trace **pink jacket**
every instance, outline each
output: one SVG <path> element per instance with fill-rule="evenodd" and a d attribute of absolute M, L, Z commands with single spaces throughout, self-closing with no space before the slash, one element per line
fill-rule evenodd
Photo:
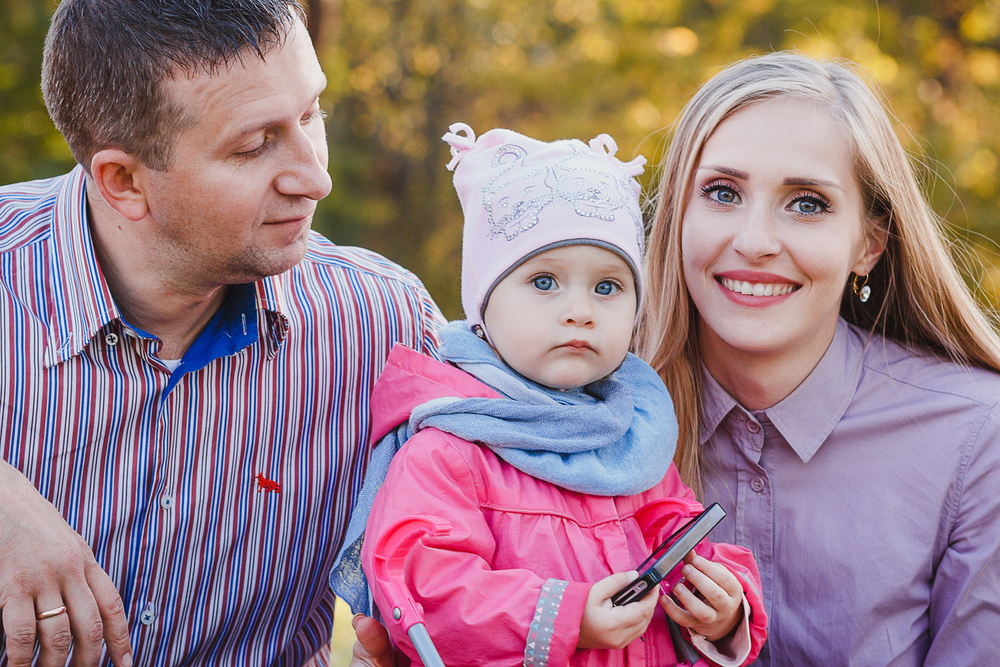
<path fill-rule="evenodd" d="M 426 627 L 446 665 L 676 665 L 664 612 L 659 607 L 644 636 L 621 650 L 580 650 L 576 648 L 585 600 L 592 583 L 611 574 L 635 569 L 653 547 L 700 510 L 692 491 L 682 483 L 673 464 L 658 486 L 632 497 L 604 497 L 575 493 L 526 475 L 500 460 L 491 450 L 434 429 L 425 429 L 409 440 L 392 461 L 385 484 L 376 497 L 367 528 L 362 560 L 376 603 L 387 619 L 390 610 L 383 592 L 374 583 L 372 549 L 381 530 L 406 517 L 434 515 L 451 522 L 451 534 L 426 538 L 409 553 L 404 584 L 423 607 Z M 498 394 L 469 374 L 397 345 L 372 395 L 373 442 L 407 419 L 413 407 L 441 396 L 494 397 Z M 732 545 L 701 542 L 696 552 L 731 569 L 742 583 L 750 606 L 751 661 L 758 653 L 767 633 L 757 566 L 748 550 Z M 639 525 L 637 511 L 653 502 L 662 505 L 654 527 Z M 408 638 L 389 622 L 394 642 L 418 665 L 417 656 Z M 553 605 L 552 617 L 534 618 L 544 602 Z M 533 648 L 525 659 L 530 635 Z"/>

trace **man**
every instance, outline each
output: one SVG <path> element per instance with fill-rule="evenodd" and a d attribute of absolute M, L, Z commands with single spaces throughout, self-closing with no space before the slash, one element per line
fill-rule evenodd
<path fill-rule="evenodd" d="M 63 0 L 54 17 L 46 43 L 43 77 L 44 99 L 80 166 L 62 177 L 0 188 L 0 431 L 0 608 L 4 638 L 0 664 L 83 665 L 328 665 L 334 600 L 326 581 L 360 482 L 368 424 L 369 391 L 395 341 L 433 354 L 440 315 L 417 278 L 371 252 L 335 246 L 309 230 L 316 202 L 330 191 L 324 126 L 318 98 L 326 83 L 294 0 Z"/>

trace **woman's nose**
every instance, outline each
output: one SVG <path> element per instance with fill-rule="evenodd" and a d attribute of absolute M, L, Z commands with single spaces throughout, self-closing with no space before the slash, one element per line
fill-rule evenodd
<path fill-rule="evenodd" d="M 750 262 L 757 262 L 780 252 L 781 244 L 777 234 L 776 222 L 772 212 L 764 206 L 756 206 L 748 209 L 747 214 L 733 240 L 733 248 Z"/>

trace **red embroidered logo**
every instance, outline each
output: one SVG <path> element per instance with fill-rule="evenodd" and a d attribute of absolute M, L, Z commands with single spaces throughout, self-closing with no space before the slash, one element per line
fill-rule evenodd
<path fill-rule="evenodd" d="M 264 477 L 262 473 L 258 473 L 255 478 L 258 485 L 257 492 L 272 492 L 276 493 L 280 492 L 281 488 L 280 484 L 277 482 Z"/>

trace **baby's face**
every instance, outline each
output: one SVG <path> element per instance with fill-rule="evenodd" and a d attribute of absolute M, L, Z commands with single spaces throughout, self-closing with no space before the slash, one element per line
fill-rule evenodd
<path fill-rule="evenodd" d="M 618 254 L 601 247 L 590 245 L 574 245 L 550 249 L 524 262 L 498 284 L 490 296 L 484 315 L 485 326 L 500 357 L 517 372 L 539 384 L 558 389 L 577 388 L 607 376 L 622 363 L 630 345 L 636 310 L 637 294 L 633 275 L 628 265 Z"/>

